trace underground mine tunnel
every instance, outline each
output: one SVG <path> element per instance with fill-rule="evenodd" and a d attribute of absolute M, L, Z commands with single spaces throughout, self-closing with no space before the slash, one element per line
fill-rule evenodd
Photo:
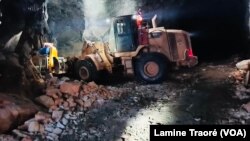
<path fill-rule="evenodd" d="M 233 55 L 239 55 L 245 58 L 249 58 L 249 0 L 125 0 L 0 0 L 0 120 L 0 140 L 6 136 L 1 133 L 9 134 L 15 138 L 27 140 L 31 138 L 35 140 L 60 140 L 64 141 L 101 140 L 130 140 L 131 136 L 139 140 L 148 140 L 148 124 L 249 124 L 250 103 L 245 104 L 249 99 L 245 92 L 249 92 L 249 88 L 242 85 L 244 75 L 243 71 L 235 71 L 232 59 L 239 59 Z M 25 20 L 30 23 L 40 21 L 33 18 L 25 19 L 28 13 L 41 10 L 46 2 L 46 10 L 42 12 L 47 20 L 49 28 L 49 41 L 55 43 L 61 55 L 67 55 L 74 56 L 81 51 L 84 39 L 88 39 L 101 41 L 106 40 L 107 29 L 110 19 L 106 18 L 136 13 L 140 8 L 144 19 L 150 19 L 157 13 L 157 24 L 168 29 L 180 29 L 188 31 L 190 35 L 194 54 L 197 55 L 202 65 L 188 69 L 172 71 L 162 83 L 153 85 L 145 85 L 133 80 L 116 77 L 104 76 L 110 82 L 101 85 L 97 82 L 85 82 L 77 80 L 69 75 L 64 76 L 56 75 L 46 75 L 46 88 L 38 92 L 28 80 L 25 88 L 21 83 L 14 86 L 17 82 L 16 77 L 20 77 L 23 72 L 17 73 L 15 55 L 2 49 L 10 38 L 24 29 Z M 222 59 L 229 59 L 219 64 L 215 64 Z M 14 43 L 17 38 L 11 38 Z"/>

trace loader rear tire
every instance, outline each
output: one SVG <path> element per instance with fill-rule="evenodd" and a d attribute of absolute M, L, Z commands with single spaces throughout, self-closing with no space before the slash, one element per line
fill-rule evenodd
<path fill-rule="evenodd" d="M 142 83 L 153 84 L 157 83 L 161 83 L 164 79 L 166 74 L 167 66 L 166 59 L 162 55 L 155 53 L 148 53 L 146 54 L 142 54 L 135 62 L 135 75 L 138 81 Z"/>
<path fill-rule="evenodd" d="M 91 59 L 88 59 L 84 60 L 80 60 L 77 65 L 77 74 L 80 79 L 86 81 L 86 82 L 95 81 L 98 79 L 98 72 L 95 65 Z"/>

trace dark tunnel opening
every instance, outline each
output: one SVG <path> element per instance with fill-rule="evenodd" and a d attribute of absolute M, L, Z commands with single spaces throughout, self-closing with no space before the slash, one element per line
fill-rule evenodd
<path fill-rule="evenodd" d="M 243 57 L 247 56 L 248 50 L 248 33 L 249 29 L 248 24 L 248 0 L 219 0 L 201 1 L 197 2 L 196 0 L 195 4 L 188 3 L 189 5 L 184 8 L 178 21 L 181 27 L 191 31 L 198 31 L 197 35 L 194 34 L 193 39 L 193 45 L 194 49 L 197 53 L 200 59 L 221 59 L 229 57 L 234 54 L 239 54 Z M 191 9 L 194 5 L 196 8 Z"/>
<path fill-rule="evenodd" d="M 249 56 L 249 46 L 248 41 L 249 29 L 248 25 L 249 17 L 249 6 L 248 8 L 249 0 L 211 0 L 207 1 L 195 0 L 188 0 L 190 1 L 172 2 L 173 6 L 163 8 L 163 11 L 156 8 L 149 12 L 148 17 L 152 16 L 154 12 L 159 14 L 160 16 L 159 24 L 167 28 L 182 29 L 188 31 L 191 35 L 193 49 L 196 54 L 199 58 L 199 60 L 208 61 L 215 61 L 219 59 L 225 59 L 233 55 L 238 54 L 243 58 Z"/>

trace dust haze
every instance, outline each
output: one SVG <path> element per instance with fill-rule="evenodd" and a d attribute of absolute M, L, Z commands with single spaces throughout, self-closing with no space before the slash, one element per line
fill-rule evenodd
<path fill-rule="evenodd" d="M 137 2 L 133 0 L 125 0 L 127 1 L 121 0 L 84 0 L 83 3 L 85 19 L 85 30 L 83 34 L 83 36 L 84 40 L 97 41 L 107 41 L 107 36 L 109 32 L 110 22 L 112 17 L 124 15 L 135 14 L 138 8 L 138 2 Z"/>

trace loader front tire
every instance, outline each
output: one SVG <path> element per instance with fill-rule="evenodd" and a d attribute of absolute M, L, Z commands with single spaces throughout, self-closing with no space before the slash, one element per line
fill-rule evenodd
<path fill-rule="evenodd" d="M 87 82 L 94 81 L 96 81 L 98 78 L 98 72 L 95 65 L 91 59 L 87 59 L 85 60 L 80 60 L 77 65 L 77 74 L 81 80 L 83 80 Z"/>
<path fill-rule="evenodd" d="M 161 55 L 154 53 L 148 53 L 140 55 L 138 59 L 136 59 L 135 64 L 135 75 L 138 81 L 142 83 L 146 83 L 151 84 L 160 83 L 164 80 L 167 68 L 167 66 L 166 59 Z"/>

